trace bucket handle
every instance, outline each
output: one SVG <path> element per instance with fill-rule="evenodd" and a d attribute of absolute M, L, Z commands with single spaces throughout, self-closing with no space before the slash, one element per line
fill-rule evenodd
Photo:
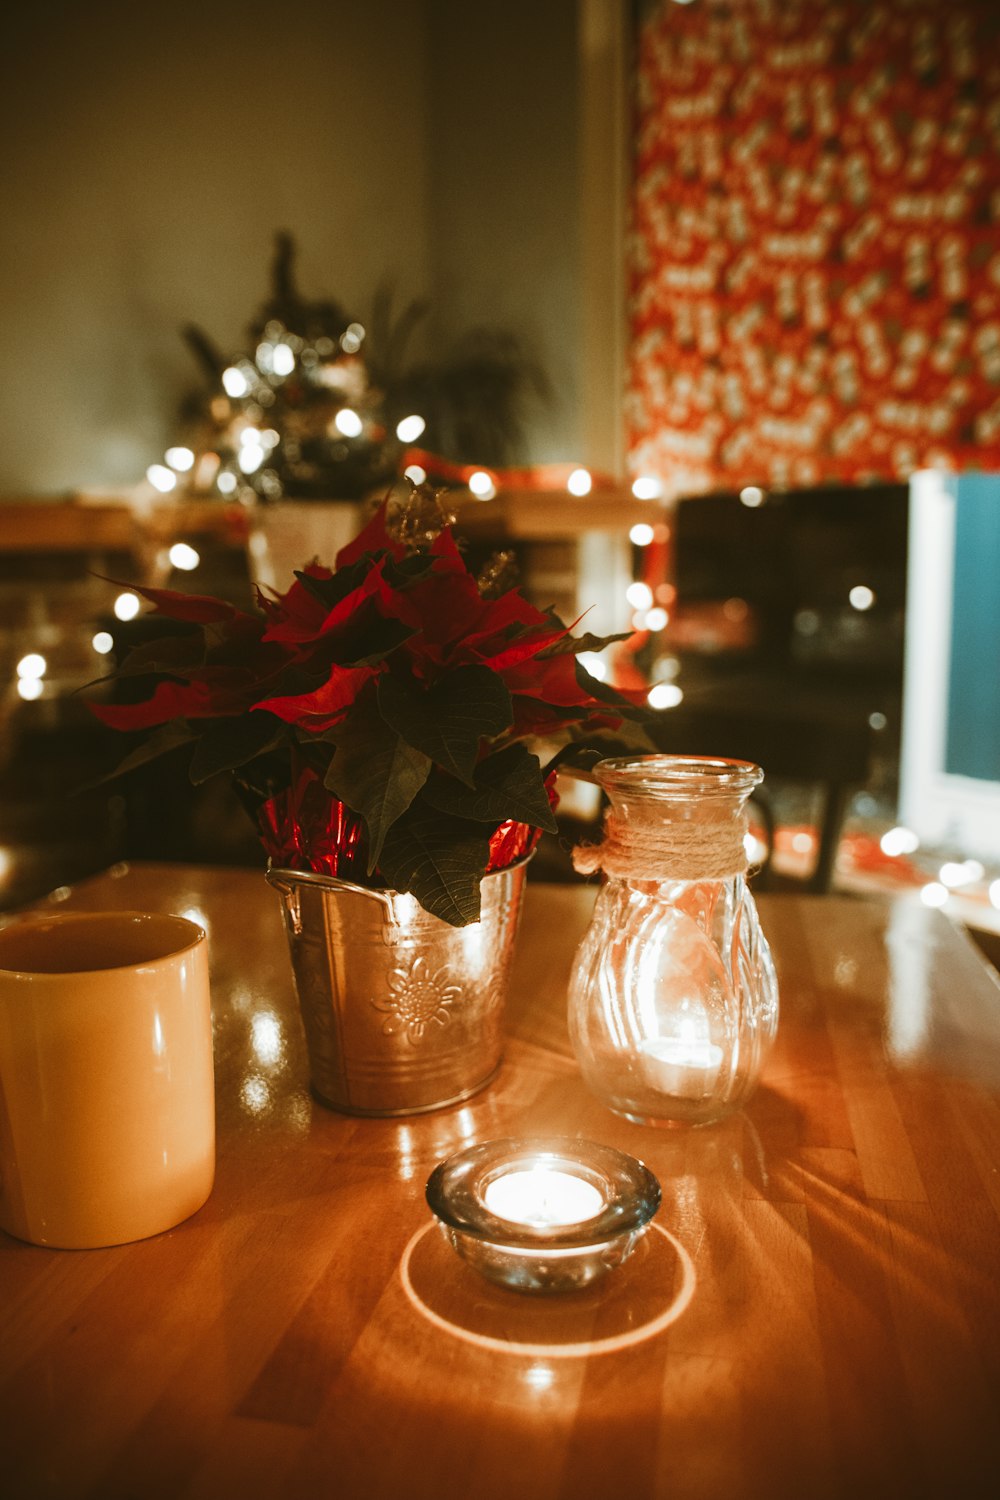
<path fill-rule="evenodd" d="M 265 871 L 265 877 L 269 884 L 279 892 L 286 912 L 291 933 L 295 936 L 300 936 L 302 932 L 302 924 L 300 895 L 298 887 L 285 880 L 275 871 L 269 868 Z"/>
<path fill-rule="evenodd" d="M 301 888 L 309 884 L 328 889 L 349 890 L 376 901 L 385 908 L 387 926 L 393 932 L 398 931 L 391 892 L 366 888 L 330 877 L 319 876 L 310 872 L 294 872 L 292 879 L 286 878 L 285 872 L 269 865 L 265 872 L 265 878 L 280 894 L 288 915 L 293 935 L 300 936 L 302 931 L 301 902 Z M 387 941 L 391 947 L 394 940 L 390 937 Z"/>

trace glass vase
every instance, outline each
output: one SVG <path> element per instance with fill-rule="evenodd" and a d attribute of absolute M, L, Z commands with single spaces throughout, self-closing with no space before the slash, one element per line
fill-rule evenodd
<path fill-rule="evenodd" d="M 569 1032 L 586 1085 L 612 1110 L 639 1123 L 705 1125 L 741 1107 L 756 1085 L 777 1027 L 778 997 L 775 969 L 746 880 L 746 804 L 764 774 L 758 767 L 741 761 L 662 755 L 600 761 L 592 774 L 610 799 L 602 844 L 576 852 L 578 869 L 604 868 L 607 879 L 599 891 L 591 923 L 576 954 L 569 990 Z"/>

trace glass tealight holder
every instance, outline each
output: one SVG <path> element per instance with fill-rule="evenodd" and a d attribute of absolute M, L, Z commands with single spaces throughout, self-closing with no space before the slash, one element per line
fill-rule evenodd
<path fill-rule="evenodd" d="M 583 1289 L 627 1260 L 660 1205 L 660 1184 L 644 1164 L 612 1147 L 573 1138 L 520 1139 L 512 1138 L 471 1146 L 439 1164 L 428 1180 L 426 1198 L 448 1243 L 487 1280 L 523 1293 L 556 1293 Z"/>
<path fill-rule="evenodd" d="M 746 803 L 764 773 L 750 762 L 659 755 L 600 761 L 591 773 L 610 799 L 602 844 L 577 852 L 578 869 L 604 869 L 607 878 L 597 897 L 592 921 L 577 952 L 568 992 L 571 1041 L 587 1085 L 610 1109 L 638 1123 L 705 1125 L 741 1107 L 756 1085 L 778 1023 L 778 992 L 774 966 L 745 877 Z"/>

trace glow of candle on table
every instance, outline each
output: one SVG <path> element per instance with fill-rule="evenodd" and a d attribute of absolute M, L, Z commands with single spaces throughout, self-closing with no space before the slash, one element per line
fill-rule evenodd
<path fill-rule="evenodd" d="M 514 1170 L 494 1178 L 483 1191 L 483 1202 L 490 1213 L 509 1222 L 524 1224 L 539 1228 L 557 1227 L 584 1222 L 600 1213 L 605 1205 L 604 1195 L 593 1184 L 572 1173 L 538 1165 Z"/>
<path fill-rule="evenodd" d="M 677 1098 L 703 1098 L 713 1087 L 723 1060 L 723 1049 L 701 1034 L 693 1020 L 683 1019 L 680 1024 L 678 1036 L 659 1037 L 641 1042 L 642 1066 L 646 1081 L 663 1093 Z"/>

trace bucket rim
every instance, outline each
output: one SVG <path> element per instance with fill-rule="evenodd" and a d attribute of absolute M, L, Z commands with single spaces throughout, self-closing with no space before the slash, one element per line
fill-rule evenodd
<path fill-rule="evenodd" d="M 301 885 L 339 892 L 353 893 L 385 903 L 393 898 L 408 894 L 389 887 L 368 887 L 336 877 L 310 871 L 297 870 L 273 865 L 269 860 L 265 870 L 265 878 L 270 885 L 279 890 L 290 886 Z M 486 872 L 480 879 L 484 881 L 511 873 L 528 864 L 535 854 L 535 849 L 499 869 Z"/>

